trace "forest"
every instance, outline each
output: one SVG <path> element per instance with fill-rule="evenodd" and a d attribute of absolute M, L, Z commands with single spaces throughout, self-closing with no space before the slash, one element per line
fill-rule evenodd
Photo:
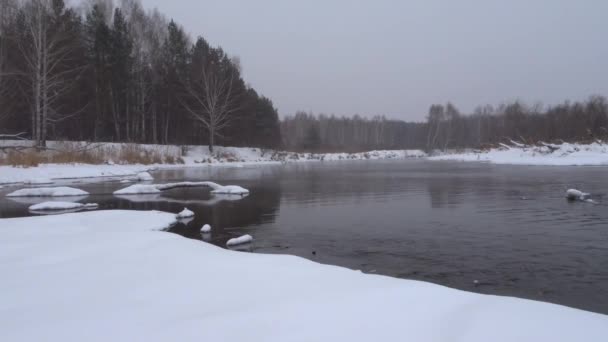
<path fill-rule="evenodd" d="M 0 134 L 24 133 L 35 142 L 37 147 L 44 148 L 47 139 L 168 144 L 222 144 L 240 146 L 276 147 L 281 143 L 277 111 L 271 100 L 259 94 L 242 79 L 239 58 L 230 56 L 219 47 L 212 47 L 202 36 L 192 40 L 178 23 L 168 19 L 156 10 L 146 11 L 138 0 L 122 0 L 117 8 L 109 0 L 90 0 L 71 8 L 62 0 L 0 0 Z"/>
<path fill-rule="evenodd" d="M 608 106 L 605 96 L 592 96 L 583 102 L 565 102 L 554 106 L 528 105 L 518 101 L 496 106 L 488 105 L 478 107 L 473 113 L 461 113 L 453 103 L 431 105 L 424 122 L 410 122 L 378 116 L 371 118 L 356 115 L 348 117 L 300 112 L 281 120 L 271 100 L 259 94 L 243 80 L 240 59 L 210 44 L 201 35 L 193 40 L 177 22 L 168 19 L 157 10 L 146 10 L 138 0 L 121 0 L 117 6 L 110 0 L 88 0 L 72 8 L 62 0 L 0 0 L 0 137 L 9 138 L 16 135 L 33 140 L 37 148 L 44 148 L 48 139 L 105 142 L 124 142 L 183 145 L 221 145 L 278 148 L 299 151 L 341 151 L 352 152 L 377 149 L 423 149 L 428 151 L 470 147 L 479 148 L 494 146 L 502 142 L 574 141 L 582 142 L 608 138 Z"/>
<path fill-rule="evenodd" d="M 477 107 L 472 114 L 463 114 L 452 103 L 431 105 L 425 122 L 407 122 L 377 116 L 370 119 L 358 116 L 350 117 L 340 117 L 300 112 L 293 116 L 284 118 L 280 124 L 285 147 L 292 150 L 313 150 L 358 152 L 356 151 L 391 149 L 420 149 L 428 151 L 469 148 L 487 148 L 496 146 L 501 143 L 517 143 L 534 144 L 541 142 L 592 142 L 598 140 L 608 140 L 608 102 L 604 96 L 592 96 L 582 102 L 566 102 L 552 106 L 533 105 L 529 106 L 519 101 L 497 106 L 487 105 Z"/>

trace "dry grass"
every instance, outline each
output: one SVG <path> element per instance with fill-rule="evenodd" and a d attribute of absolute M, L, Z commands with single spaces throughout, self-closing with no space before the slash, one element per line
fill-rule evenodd
<path fill-rule="evenodd" d="M 33 153 L 36 151 L 23 151 L 25 152 L 17 151 L 9 151 L 3 155 L 0 159 L 0 165 L 9 165 L 17 167 L 35 167 L 42 163 L 46 162 L 39 153 Z"/>
<path fill-rule="evenodd" d="M 110 163 L 121 164 L 140 164 L 144 165 L 159 164 L 183 164 L 184 162 L 180 154 L 181 150 L 173 149 L 169 147 L 150 146 L 134 144 L 114 144 L 106 145 L 102 144 L 86 145 L 81 143 L 67 142 L 60 142 L 53 145 L 51 150 L 39 151 L 33 148 L 23 149 L 19 150 L 15 149 L 0 154 L 0 165 L 10 165 L 16 167 L 34 167 L 40 164 L 78 164 L 76 163 L 97 165 Z"/>

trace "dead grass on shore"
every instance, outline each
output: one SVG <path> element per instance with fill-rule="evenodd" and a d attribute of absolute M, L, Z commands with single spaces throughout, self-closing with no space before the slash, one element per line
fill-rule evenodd
<path fill-rule="evenodd" d="M 15 167 L 35 167 L 41 164 L 90 164 L 94 165 L 109 164 L 139 164 L 143 165 L 160 164 L 183 164 L 184 162 L 180 153 L 167 147 L 165 148 L 156 146 L 150 147 L 145 145 L 131 144 L 97 144 L 85 145 L 81 143 L 67 142 L 58 142 L 50 149 L 39 151 L 34 148 L 9 149 L 0 153 L 0 165 L 9 165 Z"/>

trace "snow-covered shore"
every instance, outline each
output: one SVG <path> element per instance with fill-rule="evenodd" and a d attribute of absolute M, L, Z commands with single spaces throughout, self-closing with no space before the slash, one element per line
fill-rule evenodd
<path fill-rule="evenodd" d="M 212 155 L 206 146 L 188 146 L 136 145 L 142 151 L 170 155 L 172 160 L 179 160 L 178 164 L 172 163 L 144 165 L 121 164 L 113 160 L 107 160 L 106 164 L 99 165 L 81 164 L 41 164 L 35 167 L 23 167 L 0 166 L 0 184 L 46 184 L 65 179 L 106 178 L 130 178 L 138 181 L 138 173 L 151 170 L 188 167 L 230 166 L 234 167 L 299 162 L 320 162 L 356 160 L 379 160 L 417 158 L 427 157 L 425 152 L 418 150 L 374 151 L 358 153 L 333 153 L 317 154 L 273 151 L 254 148 L 218 147 Z M 473 151 L 461 153 L 448 153 L 427 158 L 434 161 L 448 160 L 454 161 L 487 162 L 497 164 L 525 165 L 580 166 L 584 165 L 593 166 L 608 165 L 608 144 L 598 142 L 588 145 L 567 143 L 559 145 L 525 146 L 520 144 L 484 151 Z M 99 144 L 98 148 L 116 152 L 128 144 Z M 6 145 L 7 141 L 0 141 L 0 144 Z M 114 155 L 109 152 L 103 155 Z"/>
<path fill-rule="evenodd" d="M 520 144 L 515 144 L 512 146 L 505 145 L 500 148 L 486 151 L 474 151 L 462 153 L 446 154 L 430 157 L 429 160 L 443 160 L 477 162 L 487 162 L 495 164 L 522 165 L 555 166 L 597 166 L 608 165 L 608 145 L 603 143 L 596 142 L 592 144 L 572 144 L 566 143 L 557 145 L 553 144 L 546 144 L 538 146 L 527 146 Z"/>
<path fill-rule="evenodd" d="M 0 272 L 4 275 L 0 287 L 0 341 L 330 341 L 410 340 L 415 341 L 603 341 L 608 334 L 608 316 L 528 300 L 473 294 L 425 283 L 364 274 L 339 267 L 321 265 L 296 257 L 232 252 L 207 244 L 156 230 L 166 228 L 174 222 L 176 215 L 162 212 L 99 211 L 78 214 L 0 220 Z"/>
<path fill-rule="evenodd" d="M 0 184 L 28 184 L 37 183 L 43 180 L 47 183 L 54 180 L 96 178 L 137 178 L 137 173 L 158 169 L 180 168 L 187 167 L 230 166 L 237 167 L 249 165 L 257 165 L 299 162 L 341 161 L 346 160 L 374 160 L 418 158 L 427 156 L 423 151 L 415 150 L 375 151 L 356 153 L 331 153 L 317 154 L 273 151 L 256 148 L 217 147 L 212 155 L 206 146 L 176 146 L 154 145 L 136 145 L 139 152 L 170 156 L 174 163 L 143 165 L 134 165 L 124 164 L 110 158 L 131 145 L 125 144 L 110 143 L 104 144 L 100 143 L 88 148 L 97 151 L 97 155 L 106 156 L 106 163 L 101 165 L 79 164 L 41 164 L 35 167 L 22 167 L 0 166 Z M 0 145 L 15 145 L 23 142 L 13 141 L 0 141 Z M 60 142 L 49 142 L 49 146 L 53 147 L 62 146 Z M 76 144 L 86 146 L 85 143 L 73 142 L 71 148 Z"/>

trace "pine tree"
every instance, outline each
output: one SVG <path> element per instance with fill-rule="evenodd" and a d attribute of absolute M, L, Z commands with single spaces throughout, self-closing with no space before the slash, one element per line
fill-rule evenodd
<path fill-rule="evenodd" d="M 111 37 L 112 35 L 103 11 L 96 3 L 92 8 L 91 12 L 86 15 L 85 29 L 87 48 L 87 53 L 88 63 L 92 70 L 93 88 L 95 107 L 93 140 L 98 141 L 106 131 L 106 125 L 111 122 L 110 113 L 110 91 L 111 87 L 110 70 Z"/>
<path fill-rule="evenodd" d="M 108 63 L 110 74 L 110 103 L 115 131 L 115 138 L 121 141 L 121 128 L 124 128 L 126 141 L 130 141 L 133 134 L 133 122 L 130 113 L 129 89 L 132 85 L 132 44 L 127 25 L 121 10 L 118 7 L 114 12 L 113 25 L 110 36 L 110 41 Z"/>

